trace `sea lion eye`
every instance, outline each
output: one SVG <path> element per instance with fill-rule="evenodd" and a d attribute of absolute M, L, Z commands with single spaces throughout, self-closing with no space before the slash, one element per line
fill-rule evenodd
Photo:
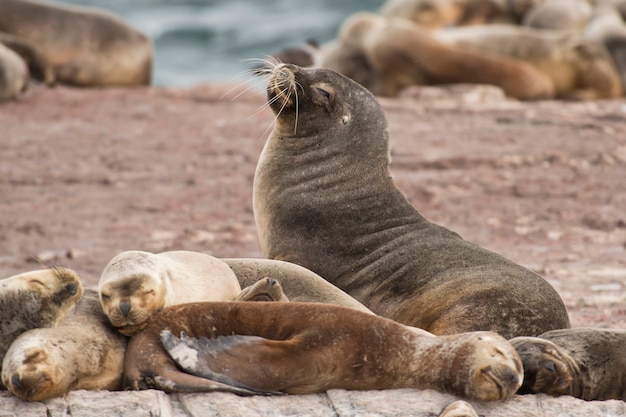
<path fill-rule="evenodd" d="M 106 294 L 101 294 L 101 298 L 104 300 L 108 300 L 110 299 L 110 295 Z"/>
<path fill-rule="evenodd" d="M 317 87 L 317 91 L 327 100 L 330 100 L 330 93 L 327 91 L 321 88 Z"/>

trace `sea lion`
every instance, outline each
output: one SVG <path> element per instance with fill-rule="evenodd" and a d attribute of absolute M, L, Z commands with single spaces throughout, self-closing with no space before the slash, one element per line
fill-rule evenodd
<path fill-rule="evenodd" d="M 19 55 L 1 43 L 0 44 L 0 103 L 7 100 L 14 99 L 27 89 L 29 78 L 29 72 L 25 62 L 21 59 Z"/>
<path fill-rule="evenodd" d="M 222 260 L 232 268 L 241 286 L 246 287 L 252 285 L 261 278 L 269 276 L 277 280 L 288 298 L 292 301 L 328 303 L 352 308 L 372 314 L 370 310 L 343 291 L 328 282 L 318 275 L 296 264 L 275 260 L 247 258 L 227 258 Z"/>
<path fill-rule="evenodd" d="M 521 364 L 516 352 L 504 338 L 492 332 L 476 332 L 437 337 L 420 329 L 412 328 L 384 318 L 340 306 L 316 303 L 270 303 L 209 302 L 179 305 L 167 308 L 153 316 L 145 328 L 130 339 L 128 345 L 124 373 L 125 386 L 135 389 L 158 388 L 168 391 L 199 391 L 226 390 L 240 394 L 271 393 L 305 394 L 320 392 L 335 388 L 350 389 L 431 388 L 472 399 L 495 400 L 511 397 L 521 384 Z M 188 373 L 180 372 L 176 364 Z"/>
<path fill-rule="evenodd" d="M 433 29 L 454 26 L 477 25 L 496 23 L 518 24 L 528 10 L 539 4 L 545 0 L 388 0 L 378 11 L 384 17 L 403 18 L 409 20 L 424 28 Z"/>
<path fill-rule="evenodd" d="M 148 317 L 165 306 L 196 301 L 226 301 L 233 300 L 241 293 L 241 288 L 234 273 L 223 261 L 204 253 L 188 251 L 174 251 L 155 254 L 143 251 L 132 250 L 120 253 L 111 260 L 104 269 L 99 280 L 98 289 L 103 310 L 113 325 L 123 334 L 130 336 L 139 329 Z"/>
<path fill-rule="evenodd" d="M 1 0 L 0 5 L 0 31 L 19 37 L 33 45 L 44 55 L 53 67 L 57 81 L 61 83 L 79 86 L 128 86 L 150 84 L 153 55 L 152 41 L 144 35 L 131 27 L 116 16 L 106 11 L 97 8 L 45 3 L 31 0 Z"/>
<path fill-rule="evenodd" d="M 432 36 L 445 44 L 487 54 L 516 58 L 529 63 L 537 70 L 549 77 L 556 90 L 556 97 L 563 99 L 588 100 L 619 97 L 624 95 L 619 74 L 606 48 L 601 44 L 584 39 L 582 35 L 567 31 L 552 31 L 526 27 L 507 25 L 487 25 L 473 27 L 453 28 L 433 32 Z"/>
<path fill-rule="evenodd" d="M 588 0 L 548 0 L 537 5 L 529 10 L 524 16 L 521 23 L 522 25 L 542 29 L 574 31 L 578 33 L 582 33 L 592 15 L 592 8 Z"/>
<path fill-rule="evenodd" d="M 478 83 L 495 85 L 503 89 L 508 96 L 523 100 L 547 99 L 554 97 L 554 86 L 548 77 L 525 62 L 511 58 L 467 50 L 443 43 L 433 38 L 430 32 L 404 19 L 389 19 L 370 13 L 358 13 L 348 18 L 341 26 L 336 42 L 332 43 L 324 54 L 322 67 L 335 70 L 353 79 L 377 95 L 388 96 L 395 96 L 404 88 L 415 85 L 429 85 L 459 83 Z"/>
<path fill-rule="evenodd" d="M 584 32 L 585 39 L 604 45 L 608 51 L 620 75 L 623 90 L 626 91 L 626 24 L 621 14 L 614 6 L 604 5 L 599 5 L 594 8 L 593 14 Z M 625 10 L 626 12 L 626 2 L 624 2 Z"/>
<path fill-rule="evenodd" d="M 50 269 L 30 271 L 0 280 L 0 364 L 11 343 L 21 334 L 30 329 L 56 326 L 74 307 L 83 294 L 83 288 L 79 278 L 75 272 L 66 268 L 59 267 Z"/>
<path fill-rule="evenodd" d="M 126 338 L 111 327 L 102 311 L 97 292 L 93 290 L 86 290 L 83 298 L 74 314 L 70 315 L 55 328 L 32 329 L 19 336 L 10 347 L 5 356 L 2 369 L 2 380 L 10 392 L 26 401 L 39 401 L 61 396 L 72 390 L 86 389 L 91 390 L 103 389 L 116 390 L 121 388 L 121 384 Z"/>
<path fill-rule="evenodd" d="M 328 69 L 306 69 L 282 63 L 273 70 L 267 90 L 269 104 L 276 114 L 275 126 L 268 138 L 259 159 L 253 183 L 253 209 L 261 248 L 266 257 L 296 263 L 316 273 L 348 293 L 377 314 L 441 335 L 478 330 L 492 330 L 509 338 L 522 335 L 536 335 L 546 331 L 571 326 L 564 304 L 554 289 L 540 276 L 500 255 L 468 242 L 452 231 L 429 222 L 411 205 L 393 183 L 389 167 L 388 126 L 383 110 L 372 94 L 350 79 Z"/>
<path fill-rule="evenodd" d="M 16 36 L 0 32 L 0 43 L 17 53 L 24 61 L 27 65 L 31 77 L 49 86 L 53 85 L 55 81 L 54 71 L 51 65 L 43 54 L 32 44 Z"/>
<path fill-rule="evenodd" d="M 606 400 L 613 399 L 626 400 L 626 330 L 619 330 L 584 328 L 574 328 L 562 330 L 555 330 L 541 334 L 537 337 L 518 337 L 510 340 L 522 359 L 524 371 L 524 383 L 518 392 L 522 394 L 535 393 L 545 393 L 553 396 L 568 395 L 585 400 Z"/>

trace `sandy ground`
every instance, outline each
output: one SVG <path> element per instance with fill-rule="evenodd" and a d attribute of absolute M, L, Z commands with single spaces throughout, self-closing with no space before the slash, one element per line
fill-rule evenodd
<path fill-rule="evenodd" d="M 6 277 L 46 265 L 64 265 L 77 271 L 88 286 L 95 286 L 105 264 L 119 252 L 132 249 L 159 251 L 182 249 L 203 251 L 219 257 L 261 257 L 252 213 L 251 192 L 255 166 L 273 117 L 261 94 L 225 95 L 227 86 L 199 86 L 192 89 L 157 88 L 90 90 L 35 87 L 17 101 L 0 105 L 0 277 Z M 398 100 L 381 100 L 390 122 L 393 173 L 399 187 L 426 218 L 458 232 L 465 238 L 500 253 L 543 275 L 563 297 L 574 325 L 626 328 L 626 100 L 577 103 L 555 102 L 523 103 L 505 99 L 493 87 L 414 88 Z"/>

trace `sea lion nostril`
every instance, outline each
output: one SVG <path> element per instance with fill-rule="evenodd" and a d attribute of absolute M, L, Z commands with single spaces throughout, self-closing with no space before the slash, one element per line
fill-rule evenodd
<path fill-rule="evenodd" d="M 15 388 L 19 388 L 17 389 L 23 388 L 19 374 L 14 374 L 11 379 L 11 382 L 14 387 Z"/>
<path fill-rule="evenodd" d="M 551 361 L 551 360 L 544 363 L 543 367 L 553 373 L 557 373 L 556 368 L 554 361 Z"/>
<path fill-rule="evenodd" d="M 123 313 L 124 317 L 128 317 L 131 307 L 130 303 L 126 301 L 122 302 L 121 301 L 119 308 L 122 313 Z"/>

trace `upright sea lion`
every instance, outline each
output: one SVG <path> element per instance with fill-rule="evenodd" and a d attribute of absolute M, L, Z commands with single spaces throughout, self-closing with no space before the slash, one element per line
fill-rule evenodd
<path fill-rule="evenodd" d="M 536 337 L 518 337 L 510 340 L 522 359 L 524 371 L 524 382 L 518 393 L 544 393 L 555 396 L 562 395 L 569 395 L 586 400 L 600 400 L 617 399 L 626 401 L 626 330 L 595 329 L 589 328 L 574 328 L 547 332 Z"/>
<path fill-rule="evenodd" d="M 350 389 L 431 388 L 473 399 L 494 400 L 511 397 L 521 384 L 521 364 L 513 347 L 499 335 L 489 332 L 476 332 L 437 337 L 422 330 L 405 326 L 391 320 L 336 305 L 313 303 L 271 303 L 214 302 L 184 304 L 164 309 L 153 317 L 144 329 L 130 339 L 127 350 L 124 373 L 125 385 L 134 389 L 157 388 L 173 391 L 201 391 L 224 390 L 244 394 L 285 392 L 293 395 L 321 392 L 334 388 Z M 177 368 L 177 364 L 189 373 L 183 373 Z M 175 363 L 164 348 L 174 357 Z"/>
<path fill-rule="evenodd" d="M 101 389 L 116 390 L 121 388 L 121 384 L 126 338 L 118 333 L 109 323 L 102 311 L 97 292 L 91 290 L 87 290 L 75 313 L 69 316 L 55 328 L 43 328 L 29 330 L 17 338 L 6 353 L 2 369 L 2 380 L 10 392 L 25 401 L 39 401 L 61 396 L 72 390 L 86 389 L 91 390 Z"/>
<path fill-rule="evenodd" d="M 0 364 L 11 343 L 21 334 L 30 329 L 56 326 L 63 319 L 82 297 L 83 293 L 83 288 L 79 278 L 75 272 L 69 269 L 59 267 L 50 269 L 31 271 L 0 280 Z"/>
<path fill-rule="evenodd" d="M 495 253 L 464 240 L 457 234 L 423 218 L 394 185 L 389 168 L 388 127 L 383 110 L 370 92 L 350 79 L 328 69 L 306 69 L 282 63 L 273 70 L 267 90 L 269 103 L 276 114 L 276 122 L 260 156 L 253 184 L 253 209 L 261 247 L 266 257 L 295 263 L 315 272 L 357 299 L 377 314 L 438 334 L 448 334 L 479 330 L 492 330 L 509 338 L 522 335 L 536 335 L 552 329 L 568 328 L 570 324 L 563 302 L 554 289 L 540 276 Z"/>
<path fill-rule="evenodd" d="M 352 308 L 373 314 L 370 310 L 343 291 L 328 282 L 318 275 L 296 264 L 275 260 L 247 258 L 222 259 L 234 272 L 242 287 L 247 287 L 253 285 L 261 279 L 268 276 L 276 279 L 290 301 L 329 303 Z M 241 294 L 238 299 L 243 301 Z"/>
<path fill-rule="evenodd" d="M 346 20 L 341 27 L 338 37 L 331 50 L 325 53 L 322 66 L 339 72 L 358 82 L 377 95 L 393 96 L 407 86 L 459 83 L 478 83 L 495 85 L 503 89 L 508 96 L 525 100 L 553 98 L 554 87 L 550 79 L 527 63 L 511 58 L 467 50 L 443 43 L 433 38 L 430 32 L 404 19 L 389 19 L 370 13 L 357 13 Z M 356 66 L 357 74 L 352 73 Z"/>
<path fill-rule="evenodd" d="M 80 86 L 125 86 L 149 84 L 151 77 L 153 54 L 152 42 L 144 35 L 131 27 L 116 16 L 106 11 L 95 8 L 45 3 L 32 0 L 1 0 L 0 5 L 0 31 L 19 37 L 37 47 L 53 66 L 57 80 L 62 83 Z"/>
<path fill-rule="evenodd" d="M 29 72 L 25 62 L 21 59 L 19 55 L 1 43 L 0 44 L 0 103 L 4 101 L 12 99 L 18 96 L 27 89 L 29 78 Z"/>
<path fill-rule="evenodd" d="M 620 97 L 624 95 L 619 74 L 606 48 L 601 44 L 584 39 L 582 35 L 568 31 L 552 31 L 526 27 L 507 25 L 487 25 L 479 27 L 454 28 L 433 32 L 433 36 L 440 41 L 453 46 L 488 54 L 516 58 L 529 63 L 537 70 L 549 77 L 556 89 L 556 98 L 585 100 Z"/>
<path fill-rule="evenodd" d="M 188 251 L 173 251 L 154 254 L 149 252 L 132 250 L 123 252 L 114 257 L 103 270 L 98 287 L 101 302 L 105 313 L 111 322 L 121 333 L 130 336 L 140 328 L 150 315 L 166 306 L 188 302 L 201 301 L 232 301 L 241 293 L 241 288 L 233 271 L 221 260 L 203 253 Z"/>

